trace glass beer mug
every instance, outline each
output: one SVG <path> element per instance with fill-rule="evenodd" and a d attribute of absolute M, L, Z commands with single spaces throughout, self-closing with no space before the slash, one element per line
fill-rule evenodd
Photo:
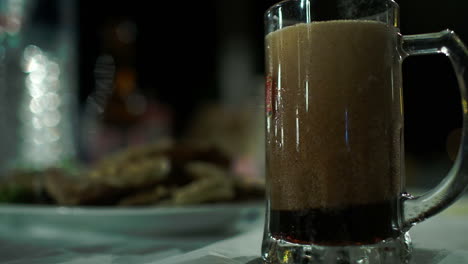
<path fill-rule="evenodd" d="M 408 231 L 411 226 L 441 211 L 455 201 L 468 186 L 468 163 L 466 159 L 468 120 L 466 86 L 468 59 L 467 49 L 454 33 L 448 30 L 437 33 L 408 36 L 402 36 L 399 32 L 398 5 L 391 0 L 358 1 L 354 0 L 287 0 L 272 6 L 265 14 L 266 30 L 265 44 L 266 54 L 266 126 L 267 210 L 262 248 L 262 257 L 265 263 L 361 263 L 406 263 L 410 257 L 411 247 Z M 407 56 L 442 53 L 450 59 L 457 75 L 462 99 L 464 122 L 462 141 L 455 164 L 443 182 L 433 190 L 419 197 L 414 197 L 404 192 L 403 121 L 401 63 Z"/>

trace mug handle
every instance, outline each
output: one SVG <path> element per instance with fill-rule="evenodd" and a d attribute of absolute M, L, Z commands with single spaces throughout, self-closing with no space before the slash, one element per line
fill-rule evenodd
<path fill-rule="evenodd" d="M 468 99 L 466 83 L 468 79 L 468 51 L 466 47 L 455 33 L 450 30 L 447 30 L 435 33 L 402 36 L 400 45 L 402 58 L 404 59 L 409 56 L 414 55 L 436 54 L 443 53 L 449 58 L 455 71 L 459 86 L 461 96 L 463 111 L 463 131 L 460 145 L 455 162 L 448 174 L 437 187 L 422 196 L 414 197 L 408 194 L 404 194 L 402 199 L 403 219 L 403 227 L 407 230 L 412 226 L 440 212 L 448 207 L 458 199 L 468 187 L 468 157 L 466 157 L 468 150 Z"/>

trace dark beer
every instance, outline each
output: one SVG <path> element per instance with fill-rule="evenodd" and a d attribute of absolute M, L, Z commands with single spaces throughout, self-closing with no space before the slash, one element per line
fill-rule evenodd
<path fill-rule="evenodd" d="M 371 244 L 399 235 L 398 214 L 395 201 L 401 192 L 402 136 L 403 126 L 400 83 L 400 72 L 392 70 L 398 68 L 399 57 L 395 49 L 397 35 L 394 28 L 379 21 L 333 21 L 299 24 L 270 33 L 266 38 L 267 70 L 266 101 L 267 178 L 270 216 L 269 231 L 273 237 L 300 244 L 339 245 L 356 245 Z"/>
<path fill-rule="evenodd" d="M 397 204 L 393 201 L 375 204 L 350 206 L 338 208 L 307 209 L 301 210 L 272 210 L 270 213 L 270 229 L 271 235 L 275 238 L 298 244 L 311 244 L 327 246 L 362 245 L 377 243 L 385 239 L 397 237 L 401 234 L 398 230 L 397 215 L 395 212 Z"/>

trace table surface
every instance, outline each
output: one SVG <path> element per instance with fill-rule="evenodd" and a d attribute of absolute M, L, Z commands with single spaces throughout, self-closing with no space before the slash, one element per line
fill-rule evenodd
<path fill-rule="evenodd" d="M 263 230 L 263 218 L 250 219 L 244 223 L 236 230 L 209 234 L 152 236 L 126 235 L 92 231 L 48 228 L 43 227 L 33 228 L 25 232 L 10 231 L 3 229 L 0 233 L 0 263 L 9 264 L 79 264 L 98 263 L 102 264 L 113 263 L 149 264 L 216 263 L 249 264 L 260 263 L 258 257 L 260 253 L 261 238 Z M 417 225 L 410 231 L 415 247 L 415 251 L 412 263 L 437 264 L 451 264 L 468 263 L 468 198 L 463 198 L 444 212 Z"/>

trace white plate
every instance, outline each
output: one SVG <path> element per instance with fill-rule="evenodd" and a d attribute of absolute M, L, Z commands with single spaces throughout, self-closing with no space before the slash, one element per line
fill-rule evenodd
<path fill-rule="evenodd" d="M 263 203 L 259 202 L 251 202 L 253 203 L 221 204 L 205 205 L 186 207 L 140 207 L 130 208 L 108 207 L 68 207 L 46 206 L 28 206 L 0 205 L 0 224 L 3 228 L 23 230 L 33 227 L 44 226 L 62 228 L 68 228 L 76 230 L 88 230 L 126 234 L 150 234 L 173 235 L 182 234 L 186 235 L 224 231 L 234 228 L 242 222 L 252 222 L 262 216 Z"/>

